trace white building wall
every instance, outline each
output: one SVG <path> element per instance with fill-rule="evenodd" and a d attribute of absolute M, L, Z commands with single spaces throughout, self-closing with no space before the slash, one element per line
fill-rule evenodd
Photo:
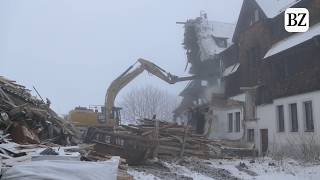
<path fill-rule="evenodd" d="M 242 108 L 238 107 L 232 107 L 227 109 L 223 109 L 215 107 L 211 107 L 210 112 L 212 112 L 212 118 L 211 116 L 212 121 L 209 136 L 209 138 L 216 139 L 217 139 L 240 140 L 243 136 L 243 125 L 242 127 L 243 119 L 243 113 Z M 235 132 L 236 126 L 235 114 L 236 112 L 240 112 L 240 132 Z M 233 114 L 233 131 L 229 133 L 229 123 L 228 116 L 229 112 Z"/>
<path fill-rule="evenodd" d="M 307 93 L 283 98 L 275 99 L 272 104 L 260 105 L 256 107 L 256 120 L 248 121 L 243 121 L 243 109 L 239 107 L 237 108 L 234 107 L 224 108 L 211 107 L 210 112 L 212 112 L 212 116 L 210 118 L 212 119 L 211 128 L 209 135 L 210 138 L 236 140 L 241 139 L 244 135 L 244 139 L 247 140 L 247 129 L 254 129 L 254 141 L 256 149 L 261 153 L 262 144 L 261 143 L 261 129 L 268 129 L 268 152 L 287 151 L 295 151 L 294 148 L 301 148 L 301 143 L 307 143 L 313 140 L 316 144 L 320 146 L 320 91 L 314 91 L 316 92 Z M 312 104 L 314 127 L 314 132 L 305 132 L 305 123 L 304 102 L 311 100 Z M 233 131 L 232 133 L 228 132 L 228 113 L 233 113 L 241 111 L 241 127 L 239 134 Z M 298 123 L 298 132 L 292 132 L 291 127 L 290 110 L 289 105 L 293 103 L 297 103 Z M 284 116 L 285 128 L 284 132 L 278 132 L 277 105 L 283 105 L 284 109 Z M 230 98 L 230 99 L 245 102 L 246 94 L 241 94 Z M 243 122 L 245 126 L 242 126 Z M 233 124 L 235 127 L 235 122 Z"/>
<path fill-rule="evenodd" d="M 268 129 L 268 139 L 269 141 L 268 146 L 270 152 L 275 152 L 287 147 L 289 148 L 302 143 L 308 141 L 312 138 L 314 139 L 316 143 L 320 144 L 320 95 L 320 91 L 310 93 L 302 94 L 294 96 L 287 97 L 274 100 L 273 104 L 263 105 L 257 107 L 257 122 L 246 122 L 246 130 L 251 128 L 255 129 L 255 141 L 256 147 L 261 153 L 261 140 L 260 129 Z M 305 132 L 305 123 L 304 102 L 306 101 L 312 101 L 312 105 L 314 126 L 314 132 Z M 298 121 L 298 132 L 291 132 L 291 128 L 290 111 L 289 105 L 293 103 L 297 103 Z M 284 116 L 285 128 L 284 132 L 278 132 L 277 107 L 279 105 L 283 105 L 284 109 Z"/>

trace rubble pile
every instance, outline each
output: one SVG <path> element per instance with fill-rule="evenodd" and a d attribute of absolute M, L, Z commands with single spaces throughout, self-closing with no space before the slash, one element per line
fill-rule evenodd
<path fill-rule="evenodd" d="M 68 123 L 58 116 L 50 107 L 50 102 L 47 98 L 46 103 L 40 96 L 41 100 L 31 95 L 31 91 L 13 81 L 0 76 L 0 128 L 6 134 L 8 133 L 14 142 L 24 144 L 37 144 L 45 142 L 49 142 L 64 145 L 76 144 L 77 138 L 76 130 Z"/>
<path fill-rule="evenodd" d="M 164 156 L 181 157 L 185 155 L 188 156 L 196 156 L 204 158 L 216 157 L 216 155 L 211 153 L 208 144 L 211 141 L 202 136 L 193 134 L 191 128 L 192 127 L 179 125 L 175 123 L 171 123 L 163 121 L 158 121 L 160 127 L 156 128 L 156 121 L 148 119 L 141 119 L 136 127 L 138 127 L 141 132 L 141 136 L 147 137 L 149 138 L 153 138 L 156 143 L 158 142 L 158 145 L 155 150 L 159 156 Z M 157 137 L 155 137 L 155 134 L 158 134 Z"/>
<path fill-rule="evenodd" d="M 194 133 L 190 126 L 185 126 L 158 120 L 144 119 L 140 119 L 138 124 L 122 125 L 112 130 L 100 128 L 92 128 L 88 130 L 85 142 L 95 144 L 94 151 L 100 154 L 120 156 L 128 160 L 129 165 L 136 165 L 143 164 L 145 160 L 158 157 L 161 158 L 179 158 L 186 156 L 204 158 L 202 159 L 217 158 L 225 158 L 249 156 L 253 155 L 253 144 L 245 144 L 236 142 L 221 140 L 212 140 L 203 135 L 199 135 Z"/>
<path fill-rule="evenodd" d="M 190 126 L 185 126 L 163 121 L 158 121 L 160 127 L 156 128 L 156 121 L 148 119 L 139 119 L 139 125 L 133 126 L 139 129 L 141 136 L 149 136 L 148 139 L 153 137 L 154 141 L 158 142 L 158 145 L 155 150 L 159 156 L 170 156 L 175 157 L 190 156 L 194 156 L 207 159 L 208 158 L 224 158 L 234 156 L 249 156 L 253 155 L 253 145 L 223 140 L 217 140 L 209 139 L 204 135 L 195 134 Z M 158 128 L 158 133 L 156 132 Z"/>

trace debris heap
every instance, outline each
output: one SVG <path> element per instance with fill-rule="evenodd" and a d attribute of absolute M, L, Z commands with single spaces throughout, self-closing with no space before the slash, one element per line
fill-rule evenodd
<path fill-rule="evenodd" d="M 13 81 L 0 76 L 0 128 L 5 134 L 9 133 L 14 142 L 25 144 L 31 143 L 32 144 L 37 144 L 45 142 L 49 142 L 64 145 L 71 144 L 75 144 L 77 134 L 74 128 L 68 123 L 58 116 L 50 107 L 50 101 L 44 102 L 44 100 L 31 95 L 31 91 Z"/>
<path fill-rule="evenodd" d="M 208 138 L 204 135 L 195 134 L 195 131 L 189 126 L 177 125 L 179 124 L 162 121 L 158 121 L 158 129 L 157 126 L 156 120 L 145 119 L 141 119 L 139 125 L 135 126 L 141 131 L 141 136 L 149 136 L 149 138 L 153 138 L 157 145 L 156 149 L 158 156 L 168 156 L 175 157 L 190 156 L 194 156 L 207 159 L 210 158 L 225 158 L 229 156 L 249 156 L 253 154 L 253 144 L 240 143 L 239 141 L 217 140 Z"/>
<path fill-rule="evenodd" d="M 173 158 L 187 156 L 194 156 L 207 159 L 210 158 L 225 158 L 233 156 L 249 156 L 253 155 L 253 145 L 229 141 L 215 140 L 209 139 L 203 135 L 194 134 L 190 126 L 185 126 L 163 121 L 146 119 L 141 119 L 137 125 L 122 125 L 112 130 L 97 128 L 91 128 L 88 132 L 85 141 L 89 143 L 95 143 L 95 151 L 103 154 L 116 155 L 127 159 L 129 164 L 138 164 L 149 158 L 162 157 L 166 157 Z"/>

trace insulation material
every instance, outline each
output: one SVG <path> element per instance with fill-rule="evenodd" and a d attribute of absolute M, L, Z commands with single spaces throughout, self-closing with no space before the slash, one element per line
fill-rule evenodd
<path fill-rule="evenodd" d="M 3 174 L 2 179 L 5 180 L 15 180 L 13 179 L 28 180 L 30 179 L 37 180 L 49 179 L 54 180 L 117 180 L 117 175 L 119 162 L 119 158 L 114 158 L 110 160 L 102 162 L 89 162 L 69 161 L 50 161 L 46 160 L 42 161 L 36 161 L 17 165 L 9 169 Z"/>

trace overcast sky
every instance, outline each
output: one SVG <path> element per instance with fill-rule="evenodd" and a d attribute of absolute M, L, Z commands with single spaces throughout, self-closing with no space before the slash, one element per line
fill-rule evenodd
<path fill-rule="evenodd" d="M 236 23 L 241 6 L 243 0 L 125 0 L 0 0 L 0 74 L 17 81 L 31 89 L 34 84 L 43 97 L 48 97 L 52 102 L 53 108 L 59 113 L 66 113 L 77 105 L 85 106 L 104 103 L 104 97 L 109 83 L 140 57 L 149 59 L 173 74 L 181 76 L 188 75 L 184 70 L 186 63 L 185 52 L 181 44 L 183 40 L 183 26 L 174 24 L 178 21 L 185 21 L 199 16 L 201 10 L 206 11 L 210 20 Z M 174 85 L 168 85 L 154 77 L 144 73 L 121 92 L 118 100 L 122 99 L 120 95 L 135 87 L 150 84 L 165 89 L 176 96 L 185 87 L 186 83 L 182 83 Z"/>

